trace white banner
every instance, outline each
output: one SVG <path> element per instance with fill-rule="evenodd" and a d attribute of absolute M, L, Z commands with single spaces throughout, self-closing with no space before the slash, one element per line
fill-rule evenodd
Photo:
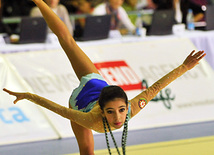
<path fill-rule="evenodd" d="M 170 71 L 181 64 L 189 53 L 195 48 L 191 42 L 187 39 L 166 39 L 159 41 L 152 41 L 133 43 L 91 46 L 90 47 L 84 46 L 83 51 L 90 57 L 109 84 L 117 84 L 125 89 L 130 99 L 142 91 L 141 86 L 143 80 L 143 86 L 150 85 Z M 140 129 L 160 126 L 173 125 L 213 120 L 214 118 L 214 98 L 213 94 L 214 90 L 214 77 L 213 70 L 204 59 L 199 65 L 168 86 L 149 103 L 150 104 L 129 122 L 129 129 Z M 37 94 L 47 98 L 57 103 L 68 107 L 68 102 L 71 92 L 79 83 L 66 56 L 62 50 L 56 50 L 54 51 L 46 51 L 11 54 L 6 55 L 9 61 L 15 65 L 18 71 L 33 90 Z M 68 120 L 46 110 L 44 110 L 55 127 L 62 137 L 66 137 L 73 136 L 70 125 Z"/>
<path fill-rule="evenodd" d="M 0 90 L 1 88 L 0 95 L 0 145 L 18 143 L 25 142 L 29 142 L 41 140 L 46 140 L 59 138 L 59 137 L 54 130 L 40 109 L 35 105 L 25 100 L 19 101 L 21 102 L 15 105 L 13 103 L 16 97 L 11 96 L 1 90 L 4 88 L 7 88 L 16 91 L 32 91 L 25 82 L 19 75 L 16 71 L 14 67 L 11 67 L 10 63 L 7 62 L 1 54 L 0 56 Z"/>
<path fill-rule="evenodd" d="M 84 49 L 94 62 L 100 66 L 99 63 L 108 62 L 105 66 L 100 68 L 107 81 L 113 84 L 118 84 L 127 90 L 127 93 L 130 99 L 142 91 L 138 89 L 136 90 L 133 89 L 138 87 L 137 79 L 140 79 L 139 82 L 144 82 L 143 86 L 151 85 L 160 78 L 167 73 L 180 65 L 192 50 L 197 50 L 190 40 L 186 39 L 167 39 L 163 40 L 121 44 L 87 48 Z M 149 103 L 147 107 L 143 110 L 129 122 L 129 129 L 138 129 L 181 124 L 214 120 L 214 94 L 213 96 L 214 88 L 214 74 L 212 69 L 204 59 L 199 65 L 179 78 L 164 89 Z M 126 71 L 122 70 L 121 68 L 125 68 Z"/>
<path fill-rule="evenodd" d="M 10 62 L 12 62 L 24 79 L 31 87 L 35 93 L 39 95 L 49 99 L 55 102 L 64 106 L 68 107 L 68 101 L 70 96 L 73 89 L 78 86 L 79 82 L 75 75 L 71 66 L 67 59 L 67 58 L 63 52 L 59 50 L 53 51 L 40 51 L 23 53 L 11 54 L 6 55 Z M 73 136 L 73 132 L 72 132 L 69 120 L 62 117 L 46 109 L 42 108 L 49 119 L 52 123 L 54 127 L 59 133 L 60 137 L 68 137 Z"/>

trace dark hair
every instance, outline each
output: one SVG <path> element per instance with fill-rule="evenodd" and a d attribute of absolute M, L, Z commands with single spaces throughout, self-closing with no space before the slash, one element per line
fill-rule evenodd
<path fill-rule="evenodd" d="M 102 110 L 103 110 L 104 107 L 106 103 L 115 99 L 118 98 L 124 99 L 125 103 L 128 104 L 128 99 L 126 94 L 122 88 L 118 86 L 112 85 L 111 86 L 107 86 L 103 88 L 100 94 L 99 98 L 98 102 L 99 100 L 99 104 Z"/>

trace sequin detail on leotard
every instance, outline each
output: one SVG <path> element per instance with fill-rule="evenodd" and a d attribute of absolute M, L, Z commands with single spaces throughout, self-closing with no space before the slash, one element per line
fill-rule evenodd
<path fill-rule="evenodd" d="M 72 108 L 73 109 L 78 110 L 84 112 L 89 112 L 94 106 L 96 104 L 102 89 L 106 86 L 108 85 L 105 81 L 101 75 L 95 73 L 91 73 L 81 78 L 80 84 L 73 92 L 70 98 L 70 101 L 69 101 Z"/>

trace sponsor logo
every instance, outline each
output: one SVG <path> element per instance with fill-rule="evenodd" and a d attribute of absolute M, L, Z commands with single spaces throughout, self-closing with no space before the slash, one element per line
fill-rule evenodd
<path fill-rule="evenodd" d="M 0 108 L 0 123 L 1 121 L 6 124 L 21 123 L 30 121 L 30 120 L 24 113 L 20 108 L 16 107 L 9 107 L 8 109 L 4 109 Z"/>
<path fill-rule="evenodd" d="M 107 62 L 95 63 L 96 68 L 98 69 L 100 73 L 104 78 L 109 85 L 117 85 L 119 86 L 126 91 L 129 90 L 133 90 L 140 89 L 142 88 L 141 81 L 136 74 L 128 64 L 124 61 L 111 61 Z"/>

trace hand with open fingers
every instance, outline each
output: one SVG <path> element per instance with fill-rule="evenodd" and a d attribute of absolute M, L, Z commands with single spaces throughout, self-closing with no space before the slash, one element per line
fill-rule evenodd
<path fill-rule="evenodd" d="M 16 100 L 14 100 L 14 104 L 15 104 L 20 100 L 21 100 L 25 98 L 25 93 L 23 93 L 13 92 L 5 88 L 3 90 L 9 94 L 15 96 L 16 98 Z"/>
<path fill-rule="evenodd" d="M 199 64 L 199 61 L 207 54 L 203 51 L 199 51 L 195 53 L 195 50 L 193 50 L 187 57 L 184 61 L 183 64 L 190 70 L 191 69 L 198 64 Z"/>

